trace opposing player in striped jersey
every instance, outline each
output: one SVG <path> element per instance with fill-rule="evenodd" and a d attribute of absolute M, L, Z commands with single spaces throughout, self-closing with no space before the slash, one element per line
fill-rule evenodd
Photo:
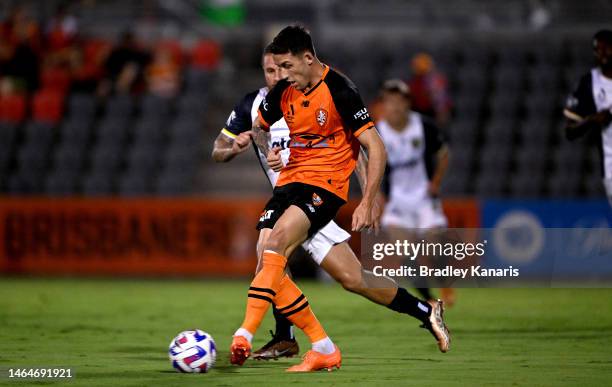
<path fill-rule="evenodd" d="M 417 300 L 389 279 L 376 277 L 372 273 L 363 271 L 359 262 L 346 242 L 349 234 L 331 222 L 303 244 L 311 254 L 317 263 L 348 290 L 360 294 L 376 303 L 386 306 L 395 311 L 415 315 L 414 306 L 423 305 L 422 301 Z M 267 92 L 280 78 L 279 68 L 274 64 L 271 53 L 266 53 L 263 57 L 263 66 L 267 87 L 247 95 L 236 107 L 230 116 L 226 126 L 216 140 L 213 155 L 216 161 L 229 161 L 236 155 L 245 151 L 251 146 L 250 133 L 251 123 L 255 118 L 260 103 Z M 254 357 L 267 359 L 292 353 L 283 351 L 292 346 L 293 339 L 289 328 L 290 323 L 276 310 L 274 314 L 277 321 L 276 332 L 272 341 L 259 351 L 254 352 Z M 290 141 L 288 128 L 283 119 L 271 126 L 270 148 L 277 147 L 280 151 L 277 167 L 287 163 L 289 156 L 288 146 Z M 268 165 L 265 156 L 256 148 L 257 154 L 272 185 L 278 177 L 278 172 L 274 172 Z M 434 337 L 439 340 L 440 349 L 445 352 L 448 348 L 448 341 L 440 338 L 434 332 Z M 363 180 L 365 172 L 362 165 L 359 175 Z M 264 228 L 261 235 L 268 234 L 272 229 Z M 432 332 L 431 323 L 427 322 L 423 325 Z M 261 260 L 261 248 L 258 253 Z"/>
<path fill-rule="evenodd" d="M 388 200 L 382 219 L 382 226 L 394 235 L 403 235 L 410 234 L 411 238 L 419 239 L 427 233 L 447 227 L 447 219 L 442 209 L 439 193 L 441 182 L 449 163 L 449 151 L 445 137 L 429 118 L 411 110 L 411 96 L 409 87 L 400 79 L 385 81 L 382 90 L 382 107 L 385 118 L 376 123 L 385 144 L 388 156 L 383 189 Z M 442 299 L 449 305 L 454 304 L 454 292 L 450 289 L 442 289 Z M 422 296 L 429 300 L 434 300 L 428 288 L 419 288 Z"/>
<path fill-rule="evenodd" d="M 575 91 L 568 97 L 564 111 L 564 115 L 568 120 L 565 128 L 566 136 L 569 140 L 574 140 L 583 136 L 590 132 L 600 132 L 601 140 L 599 148 L 602 159 L 602 169 L 603 181 L 609 202 L 612 206 L 612 30 L 601 30 L 593 36 L 593 49 L 597 65 L 581 78 Z"/>

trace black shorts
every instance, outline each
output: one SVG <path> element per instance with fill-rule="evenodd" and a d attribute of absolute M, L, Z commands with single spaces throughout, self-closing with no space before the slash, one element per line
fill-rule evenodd
<path fill-rule="evenodd" d="M 307 216 L 311 224 L 307 237 L 311 237 L 333 219 L 340 207 L 346 203 L 344 200 L 332 193 L 322 188 L 315 186 L 302 183 L 290 183 L 276 188 L 274 188 L 272 197 L 266 205 L 257 225 L 257 230 L 268 228 L 272 229 L 279 218 L 289 206 L 294 205 L 300 208 Z"/>

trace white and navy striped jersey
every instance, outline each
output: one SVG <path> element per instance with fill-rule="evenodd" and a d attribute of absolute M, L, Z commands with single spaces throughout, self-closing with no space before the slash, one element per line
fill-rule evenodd
<path fill-rule="evenodd" d="M 247 94 L 236 106 L 227 119 L 226 126 L 221 132 L 230 138 L 234 138 L 241 133 L 250 130 L 255 119 L 261 102 L 269 92 L 265 87 Z M 290 138 L 288 126 L 283 118 L 270 127 L 271 140 L 270 143 L 270 148 L 277 147 L 281 148 L 281 156 L 285 166 L 288 162 L 290 152 L 289 147 Z M 279 173 L 274 171 L 267 166 L 266 157 L 256 146 L 255 150 L 262 166 L 272 186 L 275 186 Z"/>
<path fill-rule="evenodd" d="M 384 120 L 379 121 L 376 125 L 385 145 L 387 152 L 387 167 L 383 184 L 383 189 L 387 195 L 390 202 L 402 203 L 407 206 L 421 204 L 423 200 L 428 198 L 428 186 L 434 171 L 437 153 L 446 142 L 442 132 L 433 124 L 416 112 L 411 112 L 405 128 L 399 132 L 395 130 Z"/>
<path fill-rule="evenodd" d="M 601 72 L 600 68 L 598 67 L 593 69 L 581 78 L 576 89 L 568 98 L 564 112 L 564 115 L 571 120 L 580 121 L 585 117 L 602 111 L 612 109 L 612 79 L 606 78 Z M 607 127 L 602 129 L 601 134 L 601 138 L 600 151 L 602 155 L 602 170 L 603 176 L 607 179 L 612 178 L 612 122 Z"/>

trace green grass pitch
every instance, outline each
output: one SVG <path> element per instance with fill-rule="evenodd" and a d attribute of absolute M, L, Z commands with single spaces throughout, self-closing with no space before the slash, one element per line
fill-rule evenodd
<path fill-rule="evenodd" d="M 526 385 L 535 386 L 580 385 L 591 386 L 612 384 L 612 289 L 463 289 L 458 291 L 458 304 L 446 313 L 453 336 L 451 351 L 446 354 L 439 353 L 431 336 L 409 317 L 392 312 L 345 291 L 335 284 L 304 283 L 300 284 L 327 331 L 343 352 L 343 363 L 340 371 L 305 374 L 287 374 L 284 369 L 298 362 L 298 358 L 267 362 L 248 361 L 242 368 L 228 365 L 228 349 L 232 333 L 242 320 L 248 281 L 159 281 L 44 279 L 2 279 L 0 285 L 0 367 L 67 366 L 75 369 L 76 377 L 72 380 L 18 380 L 0 379 L 0 385 L 139 386 L 258 386 L 289 385 L 426 386 Z M 173 371 L 167 357 L 168 343 L 179 331 L 196 327 L 213 334 L 219 350 L 216 367 L 208 374 L 180 374 Z M 266 341 L 273 321 L 268 315 L 255 339 L 255 347 Z M 300 332 L 298 336 L 303 352 L 309 344 Z"/>

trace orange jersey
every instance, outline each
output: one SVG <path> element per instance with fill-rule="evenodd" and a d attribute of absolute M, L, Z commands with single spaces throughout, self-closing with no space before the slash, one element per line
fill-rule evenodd
<path fill-rule="evenodd" d="M 346 77 L 326 66 L 322 79 L 305 93 L 291 87 L 287 81 L 282 80 L 270 91 L 259 107 L 259 118 L 265 129 L 283 117 L 289 128 L 291 140 L 289 146 L 291 150 L 288 163 L 282 170 L 276 185 L 281 186 L 295 181 L 320 187 L 329 191 L 346 201 L 348 197 L 349 179 L 355 167 L 360 145 L 356 138 L 364 131 L 374 126 L 354 84 Z"/>

